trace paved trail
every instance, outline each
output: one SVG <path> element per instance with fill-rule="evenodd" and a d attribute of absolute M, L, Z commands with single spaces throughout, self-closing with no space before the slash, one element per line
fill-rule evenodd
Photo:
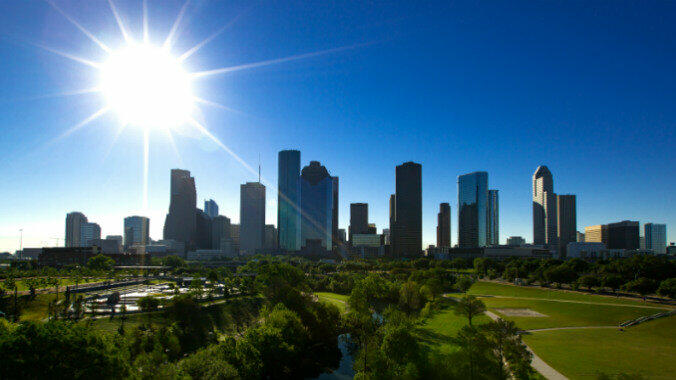
<path fill-rule="evenodd" d="M 620 327 L 618 326 L 573 326 L 569 327 L 561 327 L 545 328 L 525 330 L 521 331 L 522 332 L 534 332 L 547 331 L 564 330 L 587 329 L 610 329 L 608 328 L 616 329 L 620 329 Z"/>
<path fill-rule="evenodd" d="M 611 303 L 597 302 L 585 301 L 571 300 L 553 299 L 533 297 L 509 296 L 496 295 L 482 294 L 475 294 L 476 297 L 494 298 L 515 299 L 543 301 L 553 302 L 570 303 L 587 304 L 591 305 L 612 306 L 622 307 L 643 308 L 650 309 L 673 310 L 674 308 L 670 307 L 658 306 L 636 305 L 629 304 Z"/>

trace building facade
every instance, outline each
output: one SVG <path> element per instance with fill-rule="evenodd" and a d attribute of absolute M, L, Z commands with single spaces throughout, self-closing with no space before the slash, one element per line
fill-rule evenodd
<path fill-rule="evenodd" d="M 451 208 L 449 203 L 440 203 L 439 207 L 439 211 L 437 215 L 437 241 L 436 246 L 440 248 L 441 247 L 451 247 Z"/>
<path fill-rule="evenodd" d="M 350 243 L 352 243 L 354 234 L 366 234 L 368 230 L 368 203 L 350 203 L 350 222 L 348 235 Z"/>
<path fill-rule="evenodd" d="M 210 200 L 205 200 L 204 205 L 204 211 L 207 215 L 208 217 L 212 219 L 218 216 L 219 214 L 219 209 L 217 203 L 212 199 L 208 199 Z"/>
<path fill-rule="evenodd" d="M 230 219 L 222 215 L 218 215 L 212 219 L 212 236 L 212 249 L 223 250 L 224 242 L 231 240 L 231 224 Z"/>
<path fill-rule="evenodd" d="M 639 233 L 639 221 L 631 221 L 625 220 L 625 221 L 607 224 L 608 238 L 607 248 L 612 250 L 613 249 L 638 250 L 640 248 Z"/>
<path fill-rule="evenodd" d="M 488 216 L 487 239 L 487 245 L 492 246 L 499 245 L 499 203 L 498 190 L 488 190 L 488 199 L 487 206 Z"/>
<path fill-rule="evenodd" d="M 660 224 L 646 223 L 644 226 L 645 248 L 653 251 L 657 254 L 666 254 L 667 241 L 666 236 L 666 224 Z"/>
<path fill-rule="evenodd" d="M 65 247 L 77 247 L 81 246 L 81 226 L 88 222 L 87 217 L 83 213 L 79 212 L 72 212 L 67 214 L 66 218 L 65 239 Z"/>
<path fill-rule="evenodd" d="M 511 236 L 507 238 L 507 245 L 510 246 L 524 246 L 526 243 L 525 239 L 523 237 L 519 236 Z"/>
<path fill-rule="evenodd" d="M 124 218 L 124 245 L 127 247 L 131 247 L 137 245 L 142 245 L 144 246 L 150 244 L 149 229 L 149 218 L 141 216 L 131 216 Z"/>
<path fill-rule="evenodd" d="M 199 250 L 207 250 L 212 249 L 212 220 L 204 211 L 200 209 L 195 209 L 196 218 L 195 241 L 195 248 Z"/>
<path fill-rule="evenodd" d="M 265 227 L 264 248 L 267 250 L 273 250 L 277 249 L 277 230 L 275 226 L 271 224 L 267 224 Z"/>
<path fill-rule="evenodd" d="M 556 246 L 558 230 L 557 227 L 556 202 L 556 195 L 553 188 L 553 177 L 547 166 L 539 166 L 536 170 L 533 176 L 532 188 L 533 196 L 533 240 L 535 245 L 541 245 Z"/>
<path fill-rule="evenodd" d="M 262 249 L 264 244 L 265 230 L 265 186 L 258 182 L 249 182 L 241 185 L 240 200 L 240 232 L 239 236 L 240 248 L 240 252 L 246 254 L 254 254 L 258 250 Z"/>
<path fill-rule="evenodd" d="M 97 223 L 85 222 L 80 225 L 80 247 L 88 247 L 92 246 L 94 240 L 99 240 L 101 237 L 101 228 Z"/>
<path fill-rule="evenodd" d="M 194 178 L 190 176 L 190 172 L 186 170 L 176 169 L 171 169 L 171 187 L 169 212 L 166 217 L 163 233 L 163 239 L 168 240 L 174 240 L 185 243 L 187 249 L 191 249 L 194 244 L 196 228 L 196 190 Z"/>
<path fill-rule="evenodd" d="M 407 162 L 396 167 L 396 181 L 394 227 L 391 226 L 392 242 L 392 255 L 397 258 L 408 257 L 416 257 L 420 255 L 422 251 L 422 165 L 412 162 Z"/>
<path fill-rule="evenodd" d="M 488 172 L 480 171 L 458 176 L 458 246 L 461 248 L 467 248 L 484 247 L 487 245 L 488 219 Z"/>
<path fill-rule="evenodd" d="M 332 244 L 334 247 L 340 242 L 338 229 L 339 231 L 339 177 L 335 176 L 332 179 Z"/>
<path fill-rule="evenodd" d="M 278 215 L 277 219 L 278 233 L 278 244 L 280 249 L 287 251 L 297 251 L 301 249 L 300 189 L 300 151 L 296 150 L 284 150 L 279 152 L 278 157 Z"/>
<path fill-rule="evenodd" d="M 558 228 L 557 238 L 559 246 L 559 257 L 566 257 L 566 250 L 568 243 L 577 241 L 576 205 L 576 195 L 557 195 L 557 230 Z"/>
<path fill-rule="evenodd" d="M 301 177 L 300 181 L 301 185 L 301 246 L 305 247 L 313 244 L 307 242 L 310 240 L 314 241 L 325 250 L 332 250 L 333 222 L 333 210 L 334 204 L 333 200 L 334 188 L 333 180 L 326 168 L 317 161 L 311 161 L 309 165 L 304 167 L 301 172 Z"/>

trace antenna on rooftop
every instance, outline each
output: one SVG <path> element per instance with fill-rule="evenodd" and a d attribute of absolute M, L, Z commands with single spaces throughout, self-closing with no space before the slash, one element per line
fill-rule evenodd
<path fill-rule="evenodd" d="M 260 154 L 259 152 L 259 157 L 258 174 L 258 182 L 261 183 L 261 161 Z"/>

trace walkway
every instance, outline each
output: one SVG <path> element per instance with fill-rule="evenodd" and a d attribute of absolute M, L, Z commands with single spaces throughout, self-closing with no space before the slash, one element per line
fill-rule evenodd
<path fill-rule="evenodd" d="M 656 306 L 638 305 L 615 303 L 594 302 L 588 301 L 568 300 L 558 299 L 553 299 L 534 297 L 508 296 L 497 295 L 481 294 L 475 294 L 476 298 L 485 297 L 496 298 L 515 299 L 556 302 L 567 303 L 587 304 L 591 305 L 612 306 L 625 307 L 640 308 L 653 309 L 670 310 L 675 309 L 670 307 Z"/>

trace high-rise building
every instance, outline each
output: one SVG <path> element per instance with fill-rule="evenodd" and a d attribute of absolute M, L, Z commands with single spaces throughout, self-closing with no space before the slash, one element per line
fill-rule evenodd
<path fill-rule="evenodd" d="M 560 257 L 566 257 L 566 248 L 568 243 L 577 241 L 576 205 L 576 195 L 557 195 L 557 239 L 559 247 L 558 250 Z"/>
<path fill-rule="evenodd" d="M 547 167 L 543 165 L 538 167 L 533 176 L 532 190 L 533 192 L 533 234 L 534 244 L 541 245 L 556 246 L 558 232 L 556 210 L 556 195 L 553 189 L 553 178 L 551 173 Z"/>
<path fill-rule="evenodd" d="M 65 247 L 77 247 L 81 246 L 81 225 L 87 222 L 87 217 L 83 213 L 79 212 L 72 212 L 67 214 L 66 218 L 65 241 Z"/>
<path fill-rule="evenodd" d="M 639 235 L 639 221 L 631 221 L 625 220 L 625 221 L 607 224 L 608 236 L 608 242 L 605 246 L 609 249 L 619 249 L 636 250 L 640 248 Z"/>
<path fill-rule="evenodd" d="M 169 212 L 166 217 L 163 234 L 163 240 L 173 240 L 185 243 L 186 249 L 190 250 L 194 244 L 195 240 L 196 224 L 196 190 L 194 178 L 190 176 L 190 172 L 186 170 L 176 169 L 171 169 L 171 188 Z"/>
<path fill-rule="evenodd" d="M 510 246 L 522 246 L 526 243 L 524 238 L 520 236 L 511 236 L 507 238 L 507 245 Z"/>
<path fill-rule="evenodd" d="M 259 182 L 248 182 L 245 184 L 241 185 L 240 212 L 240 251 L 246 254 L 254 254 L 258 250 L 262 249 L 264 244 L 265 220 L 265 186 Z"/>
<path fill-rule="evenodd" d="M 653 251 L 657 254 L 666 254 L 666 224 L 660 224 L 646 223 L 644 226 L 645 248 Z"/>
<path fill-rule="evenodd" d="M 480 171 L 458 176 L 458 246 L 461 248 L 468 248 L 483 247 L 487 246 L 488 218 L 488 173 L 484 171 Z"/>
<path fill-rule="evenodd" d="M 584 233 L 577 231 L 576 232 L 576 242 L 585 242 L 585 233 Z"/>
<path fill-rule="evenodd" d="M 589 226 L 585 227 L 584 238 L 585 242 L 604 243 L 608 247 L 608 230 L 607 225 L 595 225 L 593 226 Z"/>
<path fill-rule="evenodd" d="M 196 209 L 195 212 L 196 217 L 195 240 L 195 246 L 197 249 L 206 250 L 212 249 L 212 220 L 204 211 L 200 209 Z"/>
<path fill-rule="evenodd" d="M 339 238 L 341 243 L 345 243 L 347 238 L 346 231 L 345 229 L 339 229 L 338 234 L 339 232 Z"/>
<path fill-rule="evenodd" d="M 350 203 L 350 224 L 348 232 L 349 241 L 352 242 L 352 236 L 355 234 L 366 234 L 368 229 L 368 203 Z"/>
<path fill-rule="evenodd" d="M 499 205 L 498 190 L 488 190 L 488 197 L 487 208 L 488 216 L 487 223 L 488 221 L 487 232 L 487 245 L 492 246 L 499 245 Z"/>
<path fill-rule="evenodd" d="M 412 162 L 407 162 L 396 167 L 396 183 L 394 225 L 393 229 L 391 225 L 392 243 L 392 250 L 393 256 L 397 258 L 406 257 L 415 257 L 419 256 L 422 250 L 422 165 Z"/>
<path fill-rule="evenodd" d="M 85 247 L 92 246 L 93 240 L 97 240 L 101 238 L 101 229 L 99 225 L 95 223 L 85 222 L 80 225 L 80 246 Z"/>
<path fill-rule="evenodd" d="M 389 228 L 384 228 L 382 231 L 383 240 L 383 244 L 386 245 L 390 245 L 391 243 L 391 233 Z"/>
<path fill-rule="evenodd" d="M 149 231 L 149 218 L 141 216 L 131 216 L 124 218 L 124 245 L 127 247 L 131 247 L 137 245 L 142 245 L 144 246 L 150 244 Z"/>
<path fill-rule="evenodd" d="M 223 242 L 231 239 L 231 224 L 230 219 L 221 215 L 219 215 L 212 219 L 212 231 L 211 235 L 212 239 L 211 247 L 212 249 L 223 250 Z"/>
<path fill-rule="evenodd" d="M 449 203 L 440 203 L 439 212 L 437 216 L 437 247 L 451 247 L 451 209 Z"/>
<path fill-rule="evenodd" d="M 219 214 L 219 209 L 217 203 L 212 199 L 208 199 L 210 200 L 205 200 L 204 205 L 204 211 L 208 217 L 212 219 L 218 216 Z"/>
<path fill-rule="evenodd" d="M 326 250 L 330 250 L 332 246 L 333 222 L 333 186 L 334 188 L 333 179 L 329 174 L 326 168 L 317 161 L 311 161 L 309 165 L 303 168 L 301 174 L 301 246 L 304 247 L 312 245 L 312 243 L 308 244 L 308 240 L 312 240 L 319 243 Z"/>
<path fill-rule="evenodd" d="M 338 233 L 339 227 L 339 177 L 335 176 L 332 179 L 332 239 L 332 243 L 335 247 L 340 241 Z"/>
<path fill-rule="evenodd" d="M 268 250 L 273 250 L 277 248 L 277 230 L 275 226 L 271 224 L 266 224 L 265 227 L 265 237 L 264 248 Z"/>
<path fill-rule="evenodd" d="M 239 254 L 240 240 L 240 224 L 231 224 L 231 236 L 233 249 L 235 252 L 235 254 Z"/>
<path fill-rule="evenodd" d="M 279 152 L 278 159 L 278 216 L 277 220 L 278 232 L 278 244 L 280 249 L 288 251 L 297 251 L 301 249 L 300 188 L 300 151 L 296 150 L 284 150 Z"/>

